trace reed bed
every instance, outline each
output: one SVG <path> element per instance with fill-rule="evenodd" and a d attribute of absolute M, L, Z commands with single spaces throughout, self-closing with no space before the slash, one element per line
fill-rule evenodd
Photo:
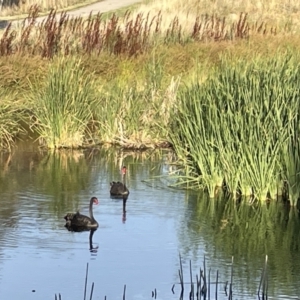
<path fill-rule="evenodd" d="M 33 121 L 33 130 L 38 133 L 41 144 L 45 144 L 49 148 L 78 148 L 83 146 L 88 140 L 90 133 L 88 126 L 93 118 L 94 94 L 91 76 L 82 69 L 80 62 L 73 58 L 67 60 L 63 58 L 51 66 L 44 87 L 32 85 L 33 95 L 34 99 L 31 100 L 37 105 L 32 105 Z"/>
<path fill-rule="evenodd" d="M 171 110 L 176 100 L 176 94 L 179 84 L 178 80 L 172 79 L 168 87 L 164 90 L 159 82 L 152 81 L 148 79 L 145 84 L 146 88 L 141 89 L 136 84 L 124 87 L 120 81 L 108 88 L 104 88 L 100 91 L 99 102 L 101 104 L 96 107 L 94 113 L 98 123 L 97 135 L 103 143 L 116 144 L 128 148 L 140 149 L 162 147 L 169 147 L 167 127 L 168 128 L 170 121 Z M 153 69 L 147 72 L 148 76 L 152 71 L 158 76 L 159 70 Z"/>
<path fill-rule="evenodd" d="M 298 154 L 290 155 L 298 144 L 298 126 L 299 122 L 298 107 L 300 75 L 299 70 L 299 59 L 292 57 L 279 55 L 274 58 L 268 59 L 257 59 L 251 62 L 239 62 L 232 64 L 225 59 L 213 75 L 202 84 L 196 83 L 188 86 L 179 93 L 180 102 L 177 107 L 178 113 L 174 117 L 178 130 L 172 132 L 172 139 L 175 150 L 185 166 L 185 175 L 182 180 L 192 186 L 202 187 L 208 191 L 210 197 L 215 197 L 218 190 L 225 187 L 227 192 L 236 197 L 243 195 L 252 199 L 276 199 L 278 195 L 282 193 L 283 181 L 287 182 L 293 193 L 292 203 L 296 204 L 299 195 L 298 190 L 294 191 L 296 185 L 295 180 L 299 174 L 298 163 Z"/>
<path fill-rule="evenodd" d="M 24 131 L 22 127 L 19 122 L 22 115 L 19 108 L 19 101 L 11 102 L 11 98 L 9 98 L 8 93 L 6 89 L 0 86 L 0 149 L 4 149 L 10 151 L 14 143 L 17 136 Z M 10 97 L 12 97 L 15 101 L 15 94 L 11 95 L 10 93 Z"/>
<path fill-rule="evenodd" d="M 190 27 L 184 31 L 176 16 L 172 19 L 166 29 L 161 27 L 163 16 L 159 13 L 153 17 L 141 13 L 132 18 L 128 11 L 121 20 L 114 14 L 106 21 L 100 13 L 95 16 L 90 15 L 86 20 L 81 18 L 70 17 L 64 12 L 59 15 L 53 9 L 43 21 L 38 21 L 39 7 L 33 6 L 30 11 L 28 17 L 23 21 L 19 30 L 14 29 L 10 23 L 6 28 L 0 40 L 0 55 L 27 54 L 50 58 L 56 55 L 86 54 L 106 52 L 115 55 L 136 56 L 147 51 L 158 44 L 178 43 L 182 44 L 191 41 L 224 41 L 249 38 L 250 34 L 275 35 L 277 30 L 273 28 L 267 29 L 263 22 L 250 26 L 247 20 L 248 14 L 242 12 L 236 22 L 227 22 L 225 17 L 221 18 L 214 15 L 196 16 Z"/>

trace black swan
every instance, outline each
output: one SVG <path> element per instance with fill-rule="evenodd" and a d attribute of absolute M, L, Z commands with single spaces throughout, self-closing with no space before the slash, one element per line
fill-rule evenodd
<path fill-rule="evenodd" d="M 66 221 L 66 227 L 77 228 L 94 228 L 94 229 L 98 228 L 98 223 L 95 219 L 93 215 L 93 204 L 94 204 L 98 205 L 99 201 L 96 197 L 92 197 L 90 200 L 89 209 L 89 213 L 90 217 L 80 214 L 78 210 L 76 213 L 67 213 L 65 217 L 64 218 Z"/>
<path fill-rule="evenodd" d="M 126 188 L 125 180 L 127 168 L 124 165 L 121 170 L 122 178 L 122 182 L 114 182 L 114 181 L 110 183 L 111 188 L 110 191 L 110 195 L 115 198 L 124 198 L 124 196 L 127 196 L 128 198 L 129 192 L 129 191 L 127 187 Z"/>

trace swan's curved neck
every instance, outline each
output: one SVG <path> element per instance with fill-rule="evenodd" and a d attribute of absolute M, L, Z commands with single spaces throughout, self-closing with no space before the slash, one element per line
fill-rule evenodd
<path fill-rule="evenodd" d="M 123 192 L 126 192 L 126 172 L 123 172 L 122 174 L 123 188 Z"/>
<path fill-rule="evenodd" d="M 95 220 L 93 214 L 93 201 L 92 199 L 90 203 L 89 210 L 90 218 L 94 221 Z"/>

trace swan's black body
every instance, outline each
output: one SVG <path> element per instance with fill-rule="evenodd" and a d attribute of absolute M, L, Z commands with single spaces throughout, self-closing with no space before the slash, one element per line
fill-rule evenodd
<path fill-rule="evenodd" d="M 122 173 L 122 182 L 118 181 L 119 182 L 114 182 L 114 181 L 110 183 L 111 189 L 110 188 L 110 193 L 111 197 L 116 198 L 124 198 L 124 196 L 127 196 L 128 198 L 129 192 L 129 191 L 127 187 L 126 186 L 126 177 L 125 179 L 126 174 L 126 170 L 127 170 L 125 166 L 123 166 L 121 171 Z"/>
<path fill-rule="evenodd" d="M 74 231 L 81 231 L 78 229 L 90 229 L 94 228 L 94 229 L 98 228 L 98 223 L 95 219 L 93 215 L 93 204 L 97 204 L 99 203 L 97 198 L 96 197 L 92 197 L 90 201 L 89 208 L 89 217 L 81 214 L 80 214 L 78 210 L 76 213 L 67 213 L 65 217 L 64 218 L 66 221 L 66 225 L 64 226 L 75 229 Z"/>

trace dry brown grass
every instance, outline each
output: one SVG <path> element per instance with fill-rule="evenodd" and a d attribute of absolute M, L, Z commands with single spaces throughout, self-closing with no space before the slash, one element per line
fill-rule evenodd
<path fill-rule="evenodd" d="M 217 41 L 233 41 L 239 39 L 249 39 L 250 35 L 276 35 L 276 29 L 266 27 L 264 23 L 250 25 L 248 21 L 248 15 L 242 13 L 236 22 L 228 22 L 225 18 L 221 18 L 214 15 L 205 15 L 194 19 L 189 29 L 185 31 L 177 16 L 171 20 L 166 30 L 162 29 L 163 19 L 161 12 L 154 16 L 139 14 L 132 16 L 128 13 L 121 19 L 115 15 L 108 19 L 104 20 L 101 14 L 84 19 L 71 17 L 64 13 L 57 17 L 56 11 L 52 10 L 45 20 L 37 22 L 39 8 L 35 6 L 30 9 L 29 16 L 24 21 L 19 29 L 13 29 L 10 24 L 5 29 L 0 40 L 0 56 L 13 55 L 13 54 L 39 56 L 50 58 L 59 55 L 102 53 L 104 52 L 116 55 L 125 55 L 130 57 L 139 55 L 159 44 L 166 44 L 175 43 L 184 44 L 190 41 L 200 42 Z"/>
<path fill-rule="evenodd" d="M 167 28 L 168 24 L 175 16 L 179 18 L 179 23 L 183 25 L 183 29 L 190 27 L 191 21 L 195 19 L 195 17 L 205 15 L 215 15 L 221 17 L 225 17 L 230 22 L 237 22 L 241 12 L 249 14 L 249 21 L 251 24 L 265 22 L 272 27 L 282 28 L 286 26 L 293 27 L 295 30 L 300 28 L 300 1 L 296 0 L 155 0 L 148 4 L 142 5 L 134 12 L 147 14 L 149 11 L 151 16 L 155 15 L 159 12 L 161 12 L 164 20 L 163 27 Z"/>

